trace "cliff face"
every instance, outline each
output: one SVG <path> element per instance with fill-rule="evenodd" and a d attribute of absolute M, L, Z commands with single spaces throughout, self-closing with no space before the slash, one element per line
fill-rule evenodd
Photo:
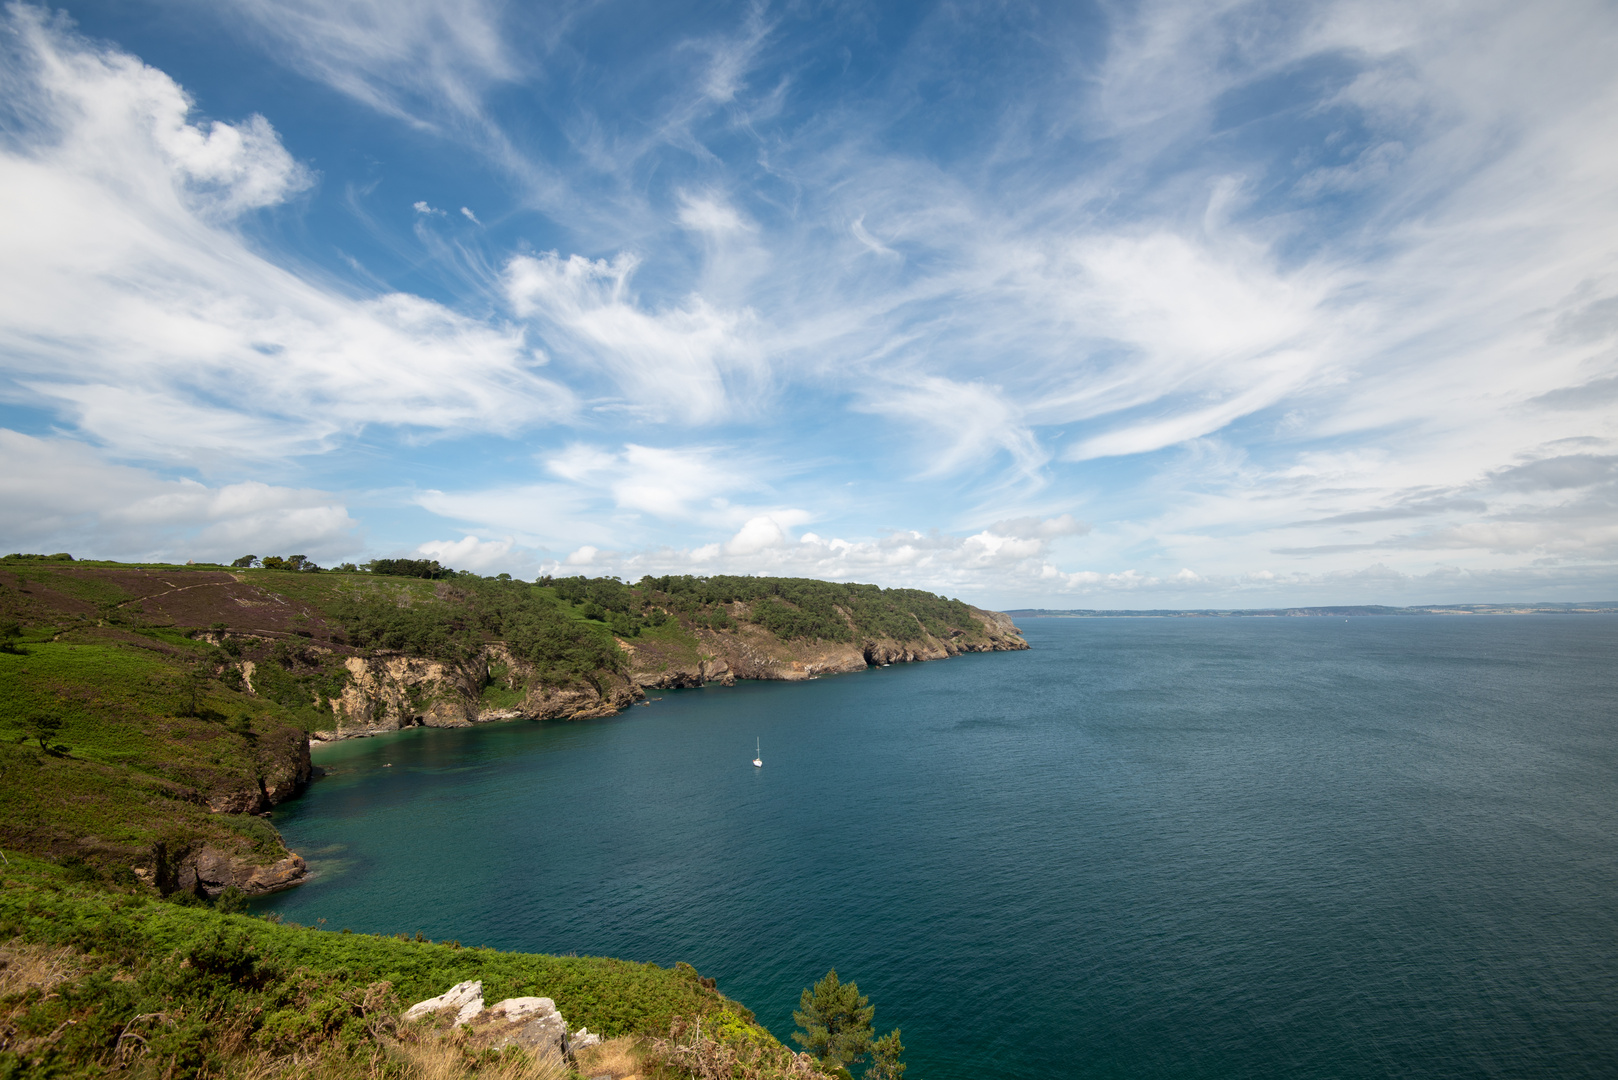
<path fill-rule="evenodd" d="M 729 686 L 739 679 L 798 681 L 830 674 L 844 674 L 886 664 L 943 659 L 969 652 L 1014 651 L 1029 648 L 1019 632 L 1006 615 L 972 608 L 975 628 L 954 630 L 942 637 L 921 630 L 921 637 L 904 642 L 890 637 L 858 638 L 850 642 L 818 641 L 784 641 L 760 628 L 741 621 L 734 631 L 695 630 L 697 648 L 655 641 L 618 642 L 629 655 L 631 678 L 637 686 L 649 689 L 695 687 L 713 681 Z M 745 604 L 732 605 L 734 617 L 743 620 L 749 615 Z"/>
<path fill-rule="evenodd" d="M 450 728 L 508 719 L 579 719 L 610 715 L 645 697 L 634 681 L 619 676 L 562 687 L 542 684 L 532 666 L 512 656 L 504 644 L 494 643 L 484 647 L 470 662 L 453 663 L 401 656 L 347 657 L 345 663 L 349 678 L 341 696 L 332 698 L 333 727 L 315 732 L 314 739 L 324 741 L 377 734 L 415 726 Z"/>
<path fill-rule="evenodd" d="M 414 726 L 457 727 L 510 719 L 582 719 L 610 715 L 644 699 L 646 689 L 694 688 L 713 681 L 728 686 L 740 679 L 797 681 L 889 664 L 943 659 L 971 652 L 1015 651 L 1029 648 L 1009 616 L 971 608 L 974 625 L 939 636 L 918 628 L 919 636 L 903 641 L 888 637 L 833 641 L 786 641 L 746 621 L 747 605 L 736 602 L 730 612 L 739 621 L 733 630 L 691 629 L 675 635 L 619 640 L 627 671 L 566 686 L 544 685 L 531 667 L 497 643 L 486 646 L 471 660 L 456 664 L 403 656 L 347 657 L 345 664 L 349 677 L 342 695 L 331 699 L 333 725 L 313 736 L 323 741 L 378 734 Z"/>

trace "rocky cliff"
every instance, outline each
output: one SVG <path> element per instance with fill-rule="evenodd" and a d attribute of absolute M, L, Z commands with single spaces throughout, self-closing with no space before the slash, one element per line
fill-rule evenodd
<path fill-rule="evenodd" d="M 938 635 L 922 630 L 908 640 L 885 637 L 857 638 L 851 641 L 785 640 L 749 622 L 747 604 L 736 602 L 727 611 L 735 621 L 731 629 L 684 628 L 680 634 L 618 639 L 625 670 L 562 686 L 549 685 L 502 643 L 488 644 L 468 661 L 450 662 L 398 655 L 348 656 L 344 661 L 348 678 L 342 694 L 329 700 L 333 724 L 314 733 L 315 740 L 326 741 L 379 734 L 414 726 L 455 727 L 513 719 L 582 719 L 610 715 L 644 699 L 646 689 L 694 688 L 712 682 L 730 686 L 740 679 L 796 681 L 863 670 L 869 667 L 944 659 L 965 653 L 1022 650 L 1029 648 L 1009 616 L 972 607 L 973 625 Z"/>
<path fill-rule="evenodd" d="M 969 652 L 1013 651 L 1029 648 L 1018 630 L 1004 614 L 971 608 L 976 625 L 971 630 L 958 628 L 940 636 L 921 630 L 920 636 L 904 642 L 891 637 L 858 638 L 849 642 L 818 640 L 785 641 L 748 621 L 748 604 L 734 603 L 729 612 L 738 623 L 733 631 L 694 630 L 695 648 L 683 642 L 641 641 L 618 643 L 629 655 L 630 681 L 645 689 L 695 687 L 714 681 L 728 686 L 739 679 L 798 681 L 830 674 L 845 674 L 876 666 L 943 659 Z"/>

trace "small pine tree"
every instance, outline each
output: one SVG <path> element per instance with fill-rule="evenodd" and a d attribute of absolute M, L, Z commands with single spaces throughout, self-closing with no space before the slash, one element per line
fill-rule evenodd
<path fill-rule="evenodd" d="M 859 992 L 855 983 L 841 984 L 833 968 L 812 990 L 807 988 L 802 991 L 799 1010 L 794 1012 L 794 1020 L 803 1030 L 793 1032 L 793 1039 L 808 1052 L 819 1058 L 823 1065 L 833 1068 L 845 1067 L 857 1061 L 870 1050 L 874 1031 L 872 1024 L 874 1009 Z"/>
<path fill-rule="evenodd" d="M 904 1048 L 900 1040 L 900 1030 L 896 1029 L 871 1044 L 871 1064 L 865 1074 L 865 1080 L 900 1080 L 908 1067 L 899 1060 Z"/>

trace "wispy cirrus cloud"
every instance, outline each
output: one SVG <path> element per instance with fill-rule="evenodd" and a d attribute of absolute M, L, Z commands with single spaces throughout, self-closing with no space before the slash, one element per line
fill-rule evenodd
<path fill-rule="evenodd" d="M 169 77 L 126 55 L 92 45 L 27 7 L 8 15 L 5 74 L 8 142 L 0 153 L 0 201 L 10 208 L 0 255 L 0 336 L 12 399 L 59 408 L 82 433 L 130 457 L 200 463 L 219 455 L 252 460 L 318 451 L 373 424 L 436 432 L 562 419 L 575 407 L 572 392 L 541 375 L 519 329 L 470 318 L 407 292 L 359 298 L 312 282 L 262 257 L 234 224 L 242 213 L 282 202 L 313 182 L 259 115 L 238 125 L 191 122 L 192 103 Z"/>

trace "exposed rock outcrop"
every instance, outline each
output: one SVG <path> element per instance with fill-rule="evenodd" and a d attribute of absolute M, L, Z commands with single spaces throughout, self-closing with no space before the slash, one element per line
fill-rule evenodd
<path fill-rule="evenodd" d="M 459 1025 L 469 1021 L 484 1011 L 481 980 L 473 980 L 457 984 L 441 995 L 418 1002 L 404 1012 L 402 1019 L 408 1022 L 426 1017 L 436 1013 L 453 1014 L 452 1025 Z"/>
<path fill-rule="evenodd" d="M 941 637 L 923 630 L 917 638 L 901 641 L 891 638 L 859 638 L 852 642 L 812 641 L 784 641 L 754 625 L 741 621 L 734 631 L 695 630 L 700 651 L 682 654 L 661 644 L 619 641 L 620 646 L 629 654 L 633 681 L 645 689 L 693 688 L 713 681 L 729 686 L 739 679 L 797 681 L 864 670 L 868 667 L 942 659 L 968 652 L 1017 651 L 1029 648 L 1011 619 L 1002 613 L 971 608 L 975 627 L 956 629 Z M 735 604 L 732 614 L 739 620 L 746 620 L 746 605 Z"/>
<path fill-rule="evenodd" d="M 537 1056 L 565 1055 L 576 1046 L 594 1045 L 601 1040 L 584 1028 L 570 1038 L 566 1022 L 552 999 L 544 997 L 522 997 L 505 999 L 486 1009 L 483 1002 L 481 981 L 468 981 L 456 985 L 441 995 L 414 1004 L 401 1015 L 405 1023 L 433 1018 L 452 1027 L 462 1027 L 471 1046 L 486 1049 L 502 1049 L 509 1046 L 518 1046 Z"/>
<path fill-rule="evenodd" d="M 178 891 L 214 897 L 233 887 L 248 895 L 261 895 L 281 890 L 300 883 L 308 872 L 305 859 L 295 853 L 268 865 L 256 864 L 241 855 L 206 845 L 196 848 L 186 846 L 173 851 L 160 842 L 153 849 L 149 865 L 138 865 L 133 869 L 137 878 L 165 895 Z"/>
<path fill-rule="evenodd" d="M 1008 615 L 970 608 L 972 624 L 936 635 L 917 625 L 918 634 L 908 639 L 858 637 L 850 641 L 784 641 L 748 620 L 746 604 L 731 605 L 736 628 L 723 632 L 698 627 L 682 642 L 649 638 L 617 639 L 627 662 L 628 673 L 557 686 L 541 683 L 533 669 L 498 642 L 488 645 L 467 662 L 453 663 L 397 655 L 349 656 L 344 662 L 350 677 L 341 697 L 332 699 L 333 727 L 314 733 L 322 741 L 378 734 L 415 726 L 456 727 L 509 719 L 582 719 L 609 716 L 645 698 L 645 690 L 699 687 L 712 682 L 730 686 L 740 679 L 799 681 L 890 664 L 942 659 L 968 652 L 1027 650 L 1028 646 Z M 522 694 L 520 701 L 491 706 L 483 693 L 491 685 Z"/>
<path fill-rule="evenodd" d="M 416 726 L 450 728 L 509 719 L 581 719 L 612 715 L 645 696 L 636 683 L 618 677 L 613 685 L 580 684 L 564 686 L 544 685 L 534 678 L 531 666 L 513 657 L 503 644 L 495 643 L 485 647 L 470 661 L 459 664 L 401 656 L 349 657 L 344 661 L 350 677 L 341 697 L 332 699 L 334 727 L 314 733 L 322 741 L 390 732 Z M 506 684 L 528 689 L 518 705 L 492 707 L 482 700 L 482 690 L 490 681 L 491 665 L 505 672 Z"/>

